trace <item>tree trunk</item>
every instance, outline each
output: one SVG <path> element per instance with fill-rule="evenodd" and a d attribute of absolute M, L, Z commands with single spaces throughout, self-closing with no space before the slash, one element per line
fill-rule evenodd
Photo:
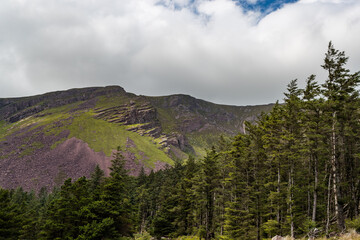
<path fill-rule="evenodd" d="M 294 223 L 293 206 L 293 184 L 294 186 L 293 171 L 294 171 L 293 169 L 294 167 L 292 163 L 291 164 L 289 176 L 289 202 L 290 220 L 290 225 L 291 237 L 294 238 Z"/>
<path fill-rule="evenodd" d="M 208 193 L 207 205 L 206 220 L 206 240 L 212 239 L 213 235 L 212 229 L 213 217 L 214 206 L 213 203 L 214 202 L 213 198 L 213 194 L 210 190 Z"/>
<path fill-rule="evenodd" d="M 331 194 L 331 177 L 332 177 L 331 173 L 329 173 L 328 188 L 327 205 L 326 223 L 326 230 L 325 230 L 327 238 L 329 236 L 330 220 L 330 210 Z"/>
<path fill-rule="evenodd" d="M 310 187 L 309 187 L 307 191 L 307 215 L 310 219 L 311 213 L 311 192 Z M 311 165 L 312 161 L 312 154 L 311 152 L 310 157 L 308 164 L 308 174 L 309 178 L 308 180 L 309 182 L 308 181 L 309 186 L 311 186 L 311 178 L 310 178 L 312 171 Z"/>
<path fill-rule="evenodd" d="M 316 218 L 317 204 L 317 195 L 318 181 L 318 177 L 317 160 L 317 156 L 314 156 L 314 185 L 313 200 L 313 204 L 312 221 L 315 222 L 316 222 Z"/>
<path fill-rule="evenodd" d="M 336 156 L 336 134 L 335 130 L 336 118 L 336 112 L 334 112 L 333 115 L 332 133 L 331 140 L 331 160 L 333 179 L 333 188 L 334 194 L 335 212 L 337 220 L 338 226 L 338 227 L 341 232 L 345 230 L 345 225 L 343 213 L 343 207 L 339 200 L 341 198 L 339 182 L 339 176 L 337 166 L 338 168 L 338 164 Z"/>
<path fill-rule="evenodd" d="M 281 181 L 280 170 L 280 162 L 278 166 L 277 181 L 277 191 L 279 199 L 280 199 L 280 185 Z M 281 235 L 281 227 L 282 229 L 281 225 L 280 212 L 280 201 L 278 201 L 277 212 L 277 220 L 280 232 Z"/>

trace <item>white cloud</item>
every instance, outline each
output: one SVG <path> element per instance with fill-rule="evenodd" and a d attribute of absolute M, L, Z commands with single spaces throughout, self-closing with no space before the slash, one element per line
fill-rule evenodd
<path fill-rule="evenodd" d="M 350 58 L 349 66 L 354 70 L 360 70 L 360 51 L 358 44 L 360 37 L 360 0 L 339 1 L 303 0 L 293 4 L 289 4 L 261 19 L 261 13 L 244 11 L 231 0 L 197 0 L 191 4 L 189 0 L 164 0 L 160 5 L 158 0 L 91 0 L 39 0 L 25 1 L 3 0 L 0 10 L 0 97 L 19 96 L 75 87 L 116 84 L 138 94 L 155 95 L 182 93 L 217 102 L 242 105 L 272 102 L 281 99 L 287 83 L 293 78 L 305 79 L 309 74 L 321 72 L 320 66 L 329 40 L 333 41 L 336 48 L 346 51 Z"/>

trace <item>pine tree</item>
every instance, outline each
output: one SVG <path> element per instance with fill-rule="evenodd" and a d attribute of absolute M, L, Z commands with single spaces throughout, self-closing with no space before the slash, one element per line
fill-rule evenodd
<path fill-rule="evenodd" d="M 196 173 L 197 169 L 197 165 L 193 156 L 189 156 L 189 157 L 182 168 L 181 174 L 180 178 L 175 187 L 175 191 L 174 196 L 177 199 L 176 204 L 173 208 L 172 211 L 175 217 L 174 221 L 174 225 L 176 230 L 176 235 L 178 236 L 187 235 L 191 235 L 194 225 L 193 213 L 194 211 L 194 201 L 192 197 L 192 191 L 191 191 L 193 183 L 193 178 Z"/>
<path fill-rule="evenodd" d="M 67 179 L 61 187 L 59 197 L 52 200 L 48 209 L 46 213 L 46 222 L 41 233 L 41 238 L 52 239 L 62 239 L 75 238 L 79 235 L 80 231 L 80 227 L 87 224 L 87 217 L 83 209 L 89 204 L 91 200 L 88 193 L 88 183 L 87 178 L 83 177 L 72 183 L 71 178 Z"/>
<path fill-rule="evenodd" d="M 287 173 L 288 177 L 288 191 L 287 195 L 288 211 L 288 217 L 290 225 L 290 236 L 294 238 L 295 236 L 295 224 L 299 224 L 304 221 L 301 216 L 302 214 L 297 212 L 297 209 L 302 209 L 299 211 L 303 211 L 302 207 L 302 203 L 306 202 L 306 199 L 303 199 L 303 194 L 301 194 L 303 190 L 305 177 L 303 179 L 304 174 L 302 170 L 306 167 L 302 157 L 304 152 L 303 125 L 302 127 L 303 117 L 303 111 L 301 111 L 301 101 L 300 97 L 303 91 L 297 87 L 297 80 L 292 80 L 289 84 L 285 95 L 284 128 L 285 132 L 283 153 L 285 157 L 284 159 L 287 163 L 289 169 Z"/>
<path fill-rule="evenodd" d="M 333 190 L 334 194 L 335 213 L 337 220 L 338 229 L 342 232 L 345 228 L 345 217 L 344 213 L 345 193 L 343 187 L 341 186 L 342 178 L 345 174 L 349 174 L 349 176 L 354 176 L 354 174 L 347 172 L 343 175 L 341 166 L 345 166 L 345 171 L 349 170 L 351 172 L 355 169 L 351 168 L 355 162 L 354 155 L 357 149 L 354 149 L 354 142 L 356 142 L 356 137 L 352 133 L 356 132 L 358 127 L 350 119 L 357 118 L 358 114 L 356 109 L 359 101 L 357 88 L 359 81 L 359 73 L 351 74 L 349 70 L 345 68 L 348 59 L 345 55 L 345 53 L 335 49 L 332 43 L 330 42 L 325 56 L 323 68 L 328 72 L 328 77 L 326 81 L 323 85 L 323 90 L 322 92 L 327 99 L 325 111 L 328 117 L 330 144 L 330 160 Z M 348 181 L 353 182 L 352 177 Z M 349 184 L 354 187 L 353 183 Z"/>
<path fill-rule="evenodd" d="M 97 201 L 99 199 L 100 195 L 101 188 L 101 184 L 103 183 L 105 177 L 104 171 L 100 169 L 99 165 L 96 165 L 95 169 L 91 175 L 89 183 L 89 190 L 93 195 L 93 199 L 94 197 Z"/>
<path fill-rule="evenodd" d="M 132 232 L 132 209 L 130 204 L 129 191 L 128 186 L 129 188 L 130 181 L 129 177 L 125 168 L 125 160 L 121 152 L 121 148 L 118 147 L 117 151 L 114 155 L 110 169 L 111 170 L 110 177 L 105 180 L 101 197 L 102 202 L 104 211 L 104 217 L 110 217 L 114 222 L 114 226 L 116 230 L 113 236 L 110 235 L 109 237 L 117 237 L 118 234 L 124 236 L 130 235 Z"/>
<path fill-rule="evenodd" d="M 231 170 L 232 154 L 231 156 L 232 144 L 233 139 L 229 139 L 221 135 L 218 141 L 217 150 L 218 154 L 219 174 L 219 186 L 217 191 L 217 195 L 215 209 L 216 221 L 215 219 L 216 225 L 216 229 L 218 229 L 218 233 L 220 236 L 224 235 L 225 228 L 226 210 L 227 201 L 230 199 L 231 193 L 231 185 L 229 181 L 229 173 Z"/>
<path fill-rule="evenodd" d="M 268 195 L 267 211 L 267 215 L 264 220 L 265 224 L 271 223 L 271 231 L 267 232 L 269 238 L 273 235 L 270 234 L 279 235 L 283 235 L 285 232 L 285 224 L 287 208 L 286 207 L 286 183 L 284 183 L 284 173 L 287 168 L 285 160 L 284 162 L 284 137 L 285 133 L 284 126 L 284 108 L 278 103 L 276 103 L 271 112 L 266 115 L 262 115 L 259 121 L 259 125 L 262 129 L 263 133 L 262 139 L 266 156 L 265 162 L 264 164 L 267 169 L 266 182 L 266 191 Z M 272 224 L 275 222 L 276 220 L 276 224 Z"/>
<path fill-rule="evenodd" d="M 326 191 L 326 183 L 321 180 L 323 179 L 327 179 L 326 163 L 329 155 L 327 148 L 328 141 L 326 137 L 325 116 L 323 112 L 325 101 L 321 94 L 320 85 L 315 80 L 315 75 L 311 75 L 307 80 L 303 98 L 303 106 L 304 116 L 303 123 L 305 138 L 306 158 L 306 162 L 308 165 L 309 186 L 308 187 L 308 202 L 307 213 L 309 220 L 310 218 L 312 227 L 318 225 L 317 222 L 325 216 L 325 212 L 319 210 L 324 209 L 326 200 L 325 197 L 328 194 L 320 194 Z"/>
<path fill-rule="evenodd" d="M 256 239 L 259 240 L 263 237 L 263 230 L 262 226 L 265 214 L 267 210 L 266 207 L 267 202 L 266 187 L 265 189 L 266 182 L 267 170 L 265 164 L 267 158 L 266 153 L 264 147 L 263 136 L 264 132 L 262 127 L 258 125 L 253 125 L 247 122 L 246 127 L 250 140 L 249 151 L 252 168 L 252 176 L 253 180 L 252 184 L 251 205 L 251 211 L 254 218 L 254 232 L 256 232 Z"/>
<path fill-rule="evenodd" d="M 9 191 L 10 190 L 5 190 L 1 188 L 0 189 L 0 239 L 18 239 L 23 221 L 20 210 L 18 205 L 11 202 L 11 195 Z"/>
<path fill-rule="evenodd" d="M 158 200 L 158 208 L 154 217 L 152 224 L 152 231 L 153 235 L 159 238 L 161 237 L 168 236 L 173 233 L 174 234 L 176 227 L 175 227 L 178 223 L 177 219 L 181 218 L 181 215 L 176 215 L 178 206 L 180 205 L 180 201 L 182 197 L 182 195 L 180 199 L 177 191 L 181 177 L 183 168 L 179 162 L 175 162 L 175 166 L 172 168 L 164 172 L 164 177 L 161 188 Z"/>
<path fill-rule="evenodd" d="M 219 180 L 219 173 L 217 161 L 218 156 L 213 146 L 212 150 L 208 151 L 202 162 L 201 169 L 202 180 L 200 183 L 201 189 L 203 190 L 204 198 L 204 215 L 205 239 L 208 240 L 214 238 L 215 234 L 214 223 L 214 215 L 215 205 L 214 201 L 217 187 L 219 183 L 218 178 Z"/>
<path fill-rule="evenodd" d="M 234 148 L 232 151 L 232 158 L 231 169 L 229 173 L 229 178 L 228 180 L 231 185 L 230 199 L 227 203 L 225 218 L 225 230 L 226 236 L 230 239 L 256 239 L 253 232 L 255 223 L 254 222 L 254 217 L 252 209 L 251 210 L 252 201 L 251 197 L 253 189 L 252 187 L 253 183 L 253 178 L 252 173 L 253 167 L 250 161 L 248 148 L 250 143 L 246 135 L 238 135 L 235 139 L 234 144 Z"/>

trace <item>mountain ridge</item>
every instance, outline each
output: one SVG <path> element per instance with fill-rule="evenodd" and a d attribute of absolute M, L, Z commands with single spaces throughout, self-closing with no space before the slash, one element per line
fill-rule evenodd
<path fill-rule="evenodd" d="M 42 187 L 52 188 L 68 177 L 76 178 L 89 175 L 96 165 L 100 166 L 107 174 L 112 155 L 120 145 L 131 175 L 137 175 L 143 167 L 148 174 L 151 170 L 157 170 L 173 165 L 174 161 L 186 159 L 189 154 L 199 157 L 204 155 L 205 149 L 216 143 L 219 135 L 231 137 L 243 131 L 244 121 L 254 121 L 260 112 L 270 110 L 273 105 L 245 106 L 233 106 L 216 104 L 184 94 L 179 94 L 155 97 L 151 97 L 129 93 L 119 86 L 78 88 L 65 91 L 59 91 L 20 98 L 6 98 L 0 99 L 0 183 L 2 187 L 13 188 L 20 186 L 25 188 L 38 190 Z"/>

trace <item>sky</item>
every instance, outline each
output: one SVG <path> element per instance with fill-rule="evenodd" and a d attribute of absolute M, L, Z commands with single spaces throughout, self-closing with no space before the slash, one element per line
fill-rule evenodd
<path fill-rule="evenodd" d="M 288 83 L 293 79 L 298 79 L 300 87 L 303 87 L 307 76 L 316 73 L 318 82 L 323 82 L 327 77 L 321 67 L 329 41 L 333 42 L 335 48 L 345 52 L 350 58 L 347 66 L 352 72 L 360 70 L 360 0 L 137 0 L 0 0 L 0 98 L 26 96 L 73 88 L 114 85 L 121 85 L 126 91 L 141 95 L 155 96 L 175 94 L 188 94 L 198 98 L 222 104 L 239 105 L 269 104 L 282 99 Z"/>

